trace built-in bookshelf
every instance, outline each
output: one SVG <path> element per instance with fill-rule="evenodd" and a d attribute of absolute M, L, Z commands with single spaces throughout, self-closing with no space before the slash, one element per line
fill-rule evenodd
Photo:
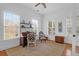
<path fill-rule="evenodd" d="M 25 22 L 23 19 L 23 22 L 20 23 L 20 26 L 21 32 L 32 31 L 32 25 L 30 21 L 29 22 Z"/>

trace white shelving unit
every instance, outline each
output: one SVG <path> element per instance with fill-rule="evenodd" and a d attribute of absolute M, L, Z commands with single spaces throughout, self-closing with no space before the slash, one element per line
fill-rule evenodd
<path fill-rule="evenodd" d="M 26 32 L 27 31 L 32 32 L 32 28 L 33 29 L 31 24 L 30 21 L 27 23 L 24 22 L 20 23 L 20 32 Z"/>

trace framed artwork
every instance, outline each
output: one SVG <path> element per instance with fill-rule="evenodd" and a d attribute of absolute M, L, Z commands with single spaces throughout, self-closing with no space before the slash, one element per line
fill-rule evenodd
<path fill-rule="evenodd" d="M 61 32 L 62 32 L 62 22 L 59 22 L 58 25 L 58 31 Z"/>

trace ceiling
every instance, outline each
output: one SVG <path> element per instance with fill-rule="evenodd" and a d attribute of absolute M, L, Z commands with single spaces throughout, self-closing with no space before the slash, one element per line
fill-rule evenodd
<path fill-rule="evenodd" d="M 46 8 L 45 8 L 41 5 L 40 5 L 36 7 L 34 6 L 38 3 L 24 3 L 24 5 L 28 7 L 34 11 L 41 14 L 45 14 L 57 11 L 61 9 L 66 9 L 68 6 L 69 8 L 75 4 L 72 3 L 46 3 Z"/>

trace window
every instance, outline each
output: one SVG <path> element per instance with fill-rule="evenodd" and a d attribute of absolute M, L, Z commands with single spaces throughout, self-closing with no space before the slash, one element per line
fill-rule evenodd
<path fill-rule="evenodd" d="M 67 17 L 66 22 L 66 32 L 67 36 L 70 36 L 72 33 L 72 21 L 71 17 Z"/>
<path fill-rule="evenodd" d="M 20 27 L 20 16 L 16 15 L 12 13 L 6 12 L 4 12 L 4 40 L 7 40 L 12 39 L 20 36 L 19 35 L 20 31 L 19 33 Z"/>
<path fill-rule="evenodd" d="M 38 21 L 33 19 L 32 22 L 33 31 L 37 34 L 38 34 Z"/>

